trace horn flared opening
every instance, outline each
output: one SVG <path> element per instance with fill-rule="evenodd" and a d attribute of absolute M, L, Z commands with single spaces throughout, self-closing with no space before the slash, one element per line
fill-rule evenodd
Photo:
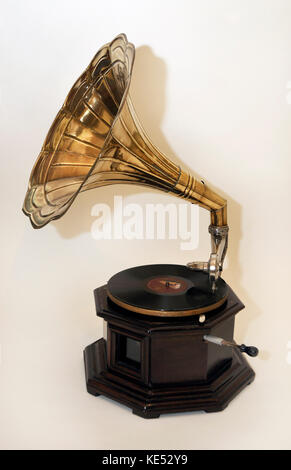
<path fill-rule="evenodd" d="M 128 42 L 125 34 L 120 34 L 111 43 L 107 44 L 100 49 L 84 72 L 75 83 L 69 93 L 61 109 L 57 115 L 49 131 L 39 156 L 32 170 L 22 210 L 30 219 L 33 228 L 40 228 L 51 221 L 59 218 L 65 214 L 84 185 L 92 172 L 109 137 L 111 129 L 124 104 L 129 88 L 135 52 L 133 44 Z"/>

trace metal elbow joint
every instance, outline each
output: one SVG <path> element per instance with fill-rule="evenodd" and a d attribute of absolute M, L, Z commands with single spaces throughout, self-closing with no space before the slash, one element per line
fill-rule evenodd
<path fill-rule="evenodd" d="M 223 264 L 225 257 L 228 245 L 228 236 L 229 228 L 227 224 L 223 225 L 217 225 L 211 224 L 208 229 L 211 236 L 211 251 L 210 256 L 208 262 L 191 262 L 186 265 L 191 269 L 201 269 L 207 272 L 209 276 L 209 280 L 212 291 L 215 291 L 217 278 L 219 278 L 223 269 Z M 226 213 L 226 205 L 224 208 Z"/>

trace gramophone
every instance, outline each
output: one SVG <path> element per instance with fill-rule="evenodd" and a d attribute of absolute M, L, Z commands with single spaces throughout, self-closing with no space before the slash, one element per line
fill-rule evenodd
<path fill-rule="evenodd" d="M 123 33 L 100 49 L 80 78 L 76 81 L 51 127 L 31 174 L 23 208 L 34 228 L 40 228 L 64 215 L 80 192 L 108 185 L 120 183 L 141 185 L 169 192 L 210 211 L 211 253 L 208 262 L 190 262 L 187 266 L 168 264 L 137 266 L 113 275 L 107 284 L 94 290 L 97 314 L 107 322 L 107 339 L 102 338 L 87 347 L 84 352 L 87 391 L 96 396 L 102 394 L 131 408 L 134 413 L 145 418 L 155 418 L 164 413 L 203 410 L 207 412 L 222 410 L 242 389 L 254 379 L 254 373 L 242 353 L 255 357 L 259 351 L 255 347 L 236 344 L 233 338 L 235 315 L 245 307 L 221 277 L 228 241 L 227 202 L 206 185 L 171 161 L 154 146 L 139 123 L 128 93 L 134 58 L 134 47 Z"/>

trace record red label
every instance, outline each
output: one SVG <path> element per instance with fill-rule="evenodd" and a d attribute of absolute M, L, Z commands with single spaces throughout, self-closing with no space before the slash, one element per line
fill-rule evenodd
<path fill-rule="evenodd" d="M 153 278 L 146 282 L 146 288 L 154 292 L 161 294 L 172 295 L 176 295 L 186 291 L 189 287 L 189 281 L 179 277 L 163 276 L 159 276 Z"/>

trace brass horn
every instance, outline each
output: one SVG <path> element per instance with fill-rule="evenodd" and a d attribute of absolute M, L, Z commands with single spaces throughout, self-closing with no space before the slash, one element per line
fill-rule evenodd
<path fill-rule="evenodd" d="M 134 46 L 127 41 L 126 35 L 122 34 L 100 49 L 84 72 L 73 86 L 49 131 L 31 174 L 23 208 L 24 213 L 28 216 L 34 228 L 41 228 L 52 220 L 60 218 L 69 208 L 79 192 L 107 185 L 122 183 L 145 185 L 168 192 L 201 206 L 210 211 L 211 223 L 209 229 L 212 239 L 212 251 L 209 262 L 203 263 L 189 263 L 189 268 L 199 268 L 209 271 L 213 286 L 221 270 L 227 246 L 228 231 L 226 201 L 203 183 L 171 161 L 154 146 L 146 135 L 137 118 L 128 93 L 134 59 Z"/>

